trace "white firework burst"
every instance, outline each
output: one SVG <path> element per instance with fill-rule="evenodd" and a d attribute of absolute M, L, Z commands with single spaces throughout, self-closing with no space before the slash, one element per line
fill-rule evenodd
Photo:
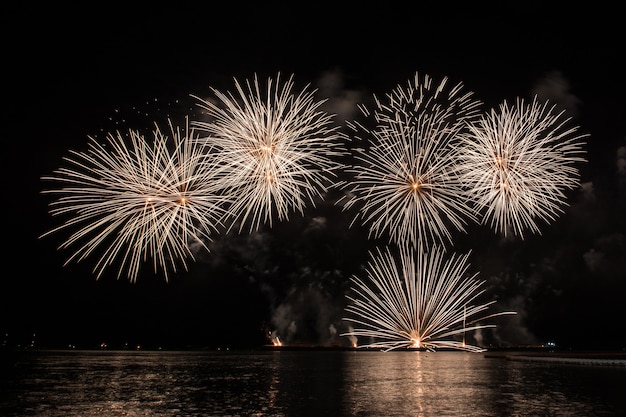
<path fill-rule="evenodd" d="M 119 262 L 118 279 L 125 273 L 132 282 L 136 281 L 142 263 L 152 257 L 155 272 L 161 267 L 167 281 L 169 269 L 175 271 L 178 262 L 187 270 L 187 258 L 194 259 L 192 245 L 201 246 L 208 250 L 206 243 L 219 230 L 220 220 L 225 214 L 224 206 L 227 202 L 217 193 L 220 188 L 216 170 L 205 148 L 194 143 L 194 133 L 186 126 L 185 133 L 168 121 L 174 146 L 169 147 L 169 137 L 156 125 L 151 142 L 138 131 L 130 129 L 127 136 L 119 132 L 106 134 L 106 143 L 102 144 L 90 137 L 87 152 L 70 151 L 72 156 L 63 159 L 68 165 L 41 179 L 60 184 L 60 188 L 43 190 L 43 194 L 55 194 L 59 197 L 49 205 L 52 216 L 68 216 L 67 220 L 61 225 L 45 233 L 42 237 L 64 230 L 72 230 L 70 236 L 61 244 L 60 249 L 77 248 L 67 262 L 80 261 L 100 250 L 100 254 L 93 270 L 99 279 L 105 269 L 115 262 Z"/>
<path fill-rule="evenodd" d="M 577 134 L 578 126 L 568 127 L 569 118 L 563 117 L 564 112 L 555 112 L 555 105 L 549 106 L 548 102 L 539 103 L 536 97 L 529 104 L 518 98 L 510 107 L 505 100 L 499 107 L 482 116 L 478 122 L 470 124 L 468 133 L 462 141 L 459 164 L 462 173 L 461 178 L 467 189 L 468 198 L 472 199 L 477 218 L 484 224 L 488 223 L 497 232 L 506 236 L 511 233 L 524 238 L 524 231 L 540 233 L 539 222 L 550 223 L 563 211 L 562 207 L 566 205 L 566 190 L 576 188 L 581 184 L 577 164 L 585 161 L 583 147 L 586 134 Z"/>
<path fill-rule="evenodd" d="M 202 140 L 218 149 L 225 185 L 224 192 L 233 197 L 233 203 L 229 210 L 231 217 L 240 223 L 239 232 L 249 223 L 251 232 L 262 224 L 271 224 L 275 215 L 280 220 L 287 220 L 291 211 L 303 213 L 307 204 L 315 205 L 316 199 L 323 199 L 326 191 L 335 185 L 337 173 L 343 166 L 336 158 L 345 154 L 341 140 L 342 136 L 332 122 L 333 116 L 319 109 L 326 100 L 315 101 L 314 90 L 310 90 L 308 85 L 297 95 L 293 92 L 294 84 L 292 76 L 282 84 L 279 73 L 275 81 L 268 77 L 266 89 L 262 89 L 256 74 L 253 82 L 247 79 L 244 86 L 235 79 L 237 94 L 221 92 L 211 87 L 215 97 L 208 99 L 197 98 L 209 121 L 195 121 L 194 125 L 205 134 Z"/>
<path fill-rule="evenodd" d="M 403 348 L 423 349 L 433 351 L 439 349 L 451 349 L 475 352 L 485 351 L 482 347 L 465 343 L 465 335 L 476 330 L 497 327 L 492 324 L 480 324 L 486 319 L 515 312 L 502 312 L 481 316 L 495 301 L 479 304 L 473 304 L 484 291 L 481 287 L 484 282 L 477 279 L 477 273 L 469 277 L 468 254 L 451 256 L 448 260 L 444 259 L 444 250 L 436 247 L 429 252 L 423 251 L 400 250 L 399 260 L 393 256 L 389 248 L 370 254 L 371 259 L 367 267 L 367 280 L 352 276 L 352 294 L 347 296 L 350 302 L 345 311 L 351 316 L 343 319 L 355 323 L 350 331 L 341 335 L 353 338 L 364 338 L 367 342 L 357 347 L 382 349 L 386 351 Z"/>
<path fill-rule="evenodd" d="M 365 132 L 365 137 L 354 136 L 364 142 L 365 146 L 354 149 L 355 165 L 345 170 L 354 176 L 345 186 L 350 189 L 343 209 L 358 206 L 358 213 L 354 218 L 369 226 L 370 235 L 377 238 L 387 234 L 390 242 L 398 244 L 407 243 L 417 248 L 431 243 L 444 244 L 452 242 L 451 227 L 464 232 L 468 220 L 474 220 L 456 169 L 458 154 L 458 137 L 467 127 L 467 121 L 477 117 L 480 102 L 473 100 L 471 92 L 465 92 L 461 83 L 449 88 L 447 77 L 437 84 L 427 75 L 422 78 L 416 72 L 413 82 L 409 81 L 407 87 L 398 86 L 388 95 L 386 104 L 375 98 L 377 107 L 372 114 L 364 106 L 360 108 L 374 127 L 368 128 L 359 123 L 349 124 L 355 132 Z"/>

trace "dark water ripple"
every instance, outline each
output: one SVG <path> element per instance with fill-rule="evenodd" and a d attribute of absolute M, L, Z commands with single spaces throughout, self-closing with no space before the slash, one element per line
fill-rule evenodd
<path fill-rule="evenodd" d="M 212 416 L 581 416 L 621 416 L 626 412 L 626 368 L 599 367 L 530 362 L 520 362 L 489 358 L 482 354 L 459 352 L 388 352 L 339 351 L 161 352 L 133 351 L 25 351 L 21 352 L 2 352 L 0 417 Z"/>

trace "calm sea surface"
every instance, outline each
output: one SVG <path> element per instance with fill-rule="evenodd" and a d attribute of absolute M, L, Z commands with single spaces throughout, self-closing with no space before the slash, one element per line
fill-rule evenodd
<path fill-rule="evenodd" d="M 626 367 L 600 366 L 511 361 L 475 353 L 454 352 L 298 351 L 271 351 L 159 352 L 137 351 L 22 351 L 18 352 L 1 352 L 0 401 L 0 416 L 84 417 L 131 416 L 519 416 L 626 416 Z"/>

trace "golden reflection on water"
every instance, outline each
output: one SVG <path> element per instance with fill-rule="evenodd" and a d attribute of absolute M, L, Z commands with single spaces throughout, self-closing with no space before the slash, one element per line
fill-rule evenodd
<path fill-rule="evenodd" d="M 378 352 L 357 352 L 348 361 L 346 368 L 346 379 L 353 381 L 351 389 L 347 393 L 346 403 L 350 406 L 350 415 L 422 416 L 449 415 L 459 409 L 459 405 L 466 404 L 472 415 L 481 405 L 476 404 L 479 399 L 474 384 L 476 367 L 474 361 L 483 359 L 481 354 L 466 352 L 426 352 L 422 351 Z"/>
<path fill-rule="evenodd" d="M 0 416 L 5 417 L 69 417 L 140 416 L 162 417 L 191 415 L 273 417 L 294 416 L 385 417 L 428 416 L 463 417 L 617 415 L 626 408 L 626 400 L 622 394 L 625 369 L 514 361 L 473 352 L 354 351 L 178 352 L 26 352 L 7 355 L 0 382 L 5 389 L 0 395 Z"/>
<path fill-rule="evenodd" d="M 583 416 L 598 415 L 597 410 L 608 410 L 605 415 L 611 415 L 615 403 L 623 403 L 625 399 L 617 394 L 614 381 L 625 376 L 622 370 L 542 364 L 521 364 L 501 358 L 487 357 L 481 353 L 455 351 L 451 352 L 398 351 L 386 352 L 378 351 L 362 352 L 346 355 L 344 371 L 345 397 L 345 415 L 353 416 L 422 417 L 430 416 L 463 417 L 540 416 Z"/>

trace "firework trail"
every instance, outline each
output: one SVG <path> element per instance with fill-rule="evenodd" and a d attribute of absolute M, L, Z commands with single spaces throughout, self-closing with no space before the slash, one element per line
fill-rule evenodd
<path fill-rule="evenodd" d="M 155 273 L 160 268 L 168 280 L 168 269 L 175 271 L 177 262 L 187 269 L 186 258 L 194 259 L 192 245 L 199 245 L 207 250 L 206 242 L 217 231 L 225 211 L 223 206 L 228 202 L 218 195 L 219 179 L 206 149 L 194 143 L 194 133 L 186 125 L 185 134 L 168 122 L 173 140 L 173 151 L 169 148 L 168 136 L 156 125 L 151 143 L 138 131 L 130 129 L 128 135 L 108 133 L 104 146 L 91 137 L 87 152 L 70 151 L 73 156 L 64 159 L 70 167 L 57 169 L 54 174 L 41 179 L 61 184 L 61 188 L 44 190 L 43 192 L 60 196 L 50 204 L 50 213 L 55 216 L 68 216 L 68 221 L 46 233 L 42 237 L 64 230 L 75 229 L 61 245 L 60 249 L 78 247 L 66 263 L 83 260 L 100 248 L 104 248 L 93 270 L 98 279 L 107 267 L 119 261 L 118 279 L 125 273 L 132 282 L 136 281 L 142 263 L 152 257 Z"/>
<path fill-rule="evenodd" d="M 314 94 L 307 86 L 297 95 L 292 92 L 294 87 L 293 76 L 282 84 L 279 73 L 275 81 L 268 77 L 267 86 L 263 91 L 256 75 L 253 82 L 247 79 L 244 86 L 235 79 L 236 93 L 223 93 L 212 87 L 215 98 L 199 99 L 198 105 L 205 110 L 208 121 L 197 121 L 193 124 L 206 135 L 202 139 L 209 145 L 219 149 L 221 170 L 225 179 L 225 192 L 233 197 L 233 203 L 228 212 L 233 219 L 240 222 L 239 232 L 249 223 L 251 232 L 262 224 L 271 224 L 275 215 L 280 220 L 287 220 L 291 211 L 303 212 L 308 203 L 315 205 L 315 198 L 323 198 L 324 193 L 335 184 L 337 173 L 344 166 L 334 159 L 345 154 L 340 140 L 342 136 L 332 122 L 333 115 L 321 111 L 320 106 L 327 100 L 315 101 Z"/>
<path fill-rule="evenodd" d="M 529 105 L 519 98 L 511 107 L 506 101 L 501 104 L 498 111 L 494 108 L 477 122 L 469 125 L 469 134 L 463 138 L 459 162 L 462 181 L 466 186 L 477 216 L 483 224 L 489 223 L 496 232 L 506 235 L 510 233 L 522 237 L 525 230 L 540 234 L 538 221 L 549 223 L 561 213 L 566 199 L 565 191 L 580 186 L 579 173 L 575 164 L 585 162 L 582 139 L 588 135 L 576 134 L 578 127 L 565 127 L 569 119 L 562 118 L 563 112 L 557 113 L 546 103 L 540 104 L 535 97 Z"/>
<path fill-rule="evenodd" d="M 469 265 L 467 261 L 469 254 L 452 256 L 447 260 L 443 259 L 444 250 L 436 247 L 429 252 L 422 250 L 413 251 L 406 247 L 400 251 L 399 261 L 392 254 L 389 248 L 370 253 L 371 259 L 366 269 L 368 281 L 352 276 L 352 295 L 348 295 L 349 303 L 345 311 L 352 316 L 343 319 L 354 323 L 354 328 L 341 336 L 364 338 L 369 342 L 358 347 L 382 349 L 386 351 L 402 348 L 419 348 L 432 351 L 443 348 L 476 352 L 481 352 L 483 348 L 465 343 L 465 334 L 480 329 L 496 327 L 490 324 L 480 324 L 479 322 L 496 316 L 516 313 L 503 312 L 477 317 L 496 301 L 483 304 L 473 304 L 484 291 L 480 288 L 484 282 L 476 279 L 477 274 L 468 277 Z"/>
<path fill-rule="evenodd" d="M 372 114 L 364 106 L 360 107 L 369 122 L 373 122 L 373 127 L 367 128 L 359 123 L 350 123 L 349 127 L 355 131 L 355 138 L 363 141 L 365 146 L 353 150 L 356 164 L 345 170 L 354 177 L 344 185 L 350 190 L 345 200 L 344 210 L 358 205 L 358 213 L 352 223 L 360 219 L 363 224 L 369 226 L 370 236 L 379 237 L 387 233 L 390 242 L 401 245 L 406 242 L 414 247 L 419 247 L 434 243 L 439 244 L 452 243 L 450 227 L 464 232 L 468 219 L 475 222 L 456 169 L 456 163 L 460 149 L 457 145 L 459 135 L 467 129 L 467 122 L 477 117 L 480 102 L 473 100 L 471 92 L 464 92 L 461 84 L 448 88 L 447 77 L 437 84 L 427 75 L 422 78 L 416 73 L 414 78 L 406 87 L 398 86 L 386 96 L 387 102 L 383 103 L 375 97 L 376 108 Z M 358 137 L 364 132 L 365 138 Z"/>

